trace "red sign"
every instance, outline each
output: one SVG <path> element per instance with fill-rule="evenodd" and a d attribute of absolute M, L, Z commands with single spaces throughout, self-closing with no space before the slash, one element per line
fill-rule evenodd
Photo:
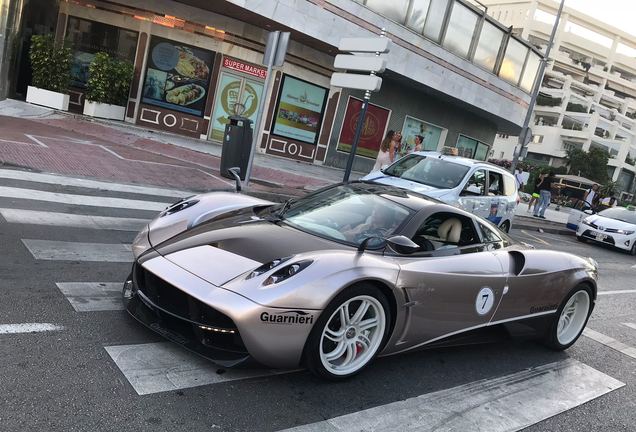
<path fill-rule="evenodd" d="M 383 139 L 391 111 L 369 103 L 356 153 L 357 155 L 372 158 L 376 158 L 381 143 Z M 354 137 L 357 123 L 362 106 L 362 100 L 351 97 L 350 96 L 345 114 L 338 144 L 338 150 L 346 152 L 350 152 Z"/>
<path fill-rule="evenodd" d="M 258 66 L 243 62 L 230 57 L 224 56 L 223 61 L 223 67 L 245 73 L 262 79 L 266 79 L 267 70 Z"/>

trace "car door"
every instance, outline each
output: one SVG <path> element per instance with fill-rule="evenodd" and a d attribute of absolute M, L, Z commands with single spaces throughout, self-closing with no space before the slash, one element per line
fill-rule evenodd
<path fill-rule="evenodd" d="M 462 225 L 462 236 L 458 244 L 440 245 L 433 239 L 429 238 L 430 243 L 435 243 L 435 250 L 401 258 L 398 286 L 403 287 L 407 300 L 406 322 L 398 344 L 407 349 L 470 329 L 487 325 L 495 313 L 506 284 L 506 273 L 500 262 L 486 246 L 476 230 L 473 219 L 467 216 L 445 212 L 452 217 L 461 219 Z M 423 222 L 423 227 L 437 215 L 433 214 Z M 423 241 L 414 237 L 414 242 Z M 427 232 L 421 229 L 417 232 Z"/>
<path fill-rule="evenodd" d="M 460 196 L 458 200 L 459 207 L 465 210 L 481 217 L 488 217 L 490 210 L 488 198 L 486 194 L 487 170 L 483 169 L 476 169 L 471 175 L 460 193 Z"/>

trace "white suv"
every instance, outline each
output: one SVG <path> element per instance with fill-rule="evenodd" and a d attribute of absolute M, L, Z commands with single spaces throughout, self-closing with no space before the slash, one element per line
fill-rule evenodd
<path fill-rule="evenodd" d="M 383 170 L 374 171 L 361 179 L 394 186 L 419 192 L 458 207 L 489 220 L 507 233 L 510 229 L 518 201 L 517 185 L 513 175 L 499 166 L 489 163 L 456 156 L 443 155 L 436 152 L 416 152 L 402 158 Z"/>

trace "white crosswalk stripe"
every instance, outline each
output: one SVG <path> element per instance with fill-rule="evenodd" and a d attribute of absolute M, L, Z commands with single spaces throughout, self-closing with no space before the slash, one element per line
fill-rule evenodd
<path fill-rule="evenodd" d="M 131 209 L 154 211 L 160 211 L 166 208 L 172 202 L 159 202 L 120 198 L 60 193 L 21 188 L 4 186 L 0 186 L 0 197 L 29 200 L 85 206 L 116 208 Z"/>
<path fill-rule="evenodd" d="M 123 282 L 112 282 L 108 283 L 104 282 L 61 282 L 56 284 L 75 310 L 79 312 L 106 311 L 123 310 L 123 305 L 121 297 L 122 286 Z"/>
<path fill-rule="evenodd" d="M 42 211 L 0 208 L 0 214 L 8 223 L 15 223 L 52 226 L 111 230 L 134 231 L 140 231 L 149 221 L 145 219 L 109 217 L 103 216 L 81 215 Z"/>
<path fill-rule="evenodd" d="M 55 241 L 30 239 L 22 239 L 23 243 L 35 259 L 46 260 L 96 261 L 99 262 L 133 262 L 132 246 L 128 244 L 82 243 L 76 242 Z"/>
<path fill-rule="evenodd" d="M 114 346 L 104 347 L 108 353 L 138 394 L 142 395 L 243 379 L 273 375 L 279 373 L 285 373 L 290 371 L 275 371 L 260 369 L 241 369 L 221 370 L 211 362 L 189 352 L 170 342 Z"/>
<path fill-rule="evenodd" d="M 285 432 L 334 432 L 415 430 L 420 431 L 486 431 L 493 432 L 516 431 L 573 408 L 621 387 L 625 384 L 575 360 L 566 360 L 492 379 L 487 379 L 345 415 L 320 422 L 289 429 Z"/>

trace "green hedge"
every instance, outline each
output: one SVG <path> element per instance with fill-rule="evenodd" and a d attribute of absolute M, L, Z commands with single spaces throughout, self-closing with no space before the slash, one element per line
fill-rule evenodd
<path fill-rule="evenodd" d="M 57 45 L 52 34 L 48 35 L 35 35 L 31 37 L 31 43 L 29 56 L 32 70 L 32 78 L 31 85 L 40 88 L 61 93 L 67 93 L 70 82 L 70 75 L 72 56 L 72 52 L 67 42 Z"/>
<path fill-rule="evenodd" d="M 87 84 L 86 100 L 87 99 L 93 102 L 125 106 L 129 96 L 130 87 L 133 75 L 133 64 L 113 58 L 104 52 L 99 52 L 95 56 L 89 67 L 89 76 Z"/>

